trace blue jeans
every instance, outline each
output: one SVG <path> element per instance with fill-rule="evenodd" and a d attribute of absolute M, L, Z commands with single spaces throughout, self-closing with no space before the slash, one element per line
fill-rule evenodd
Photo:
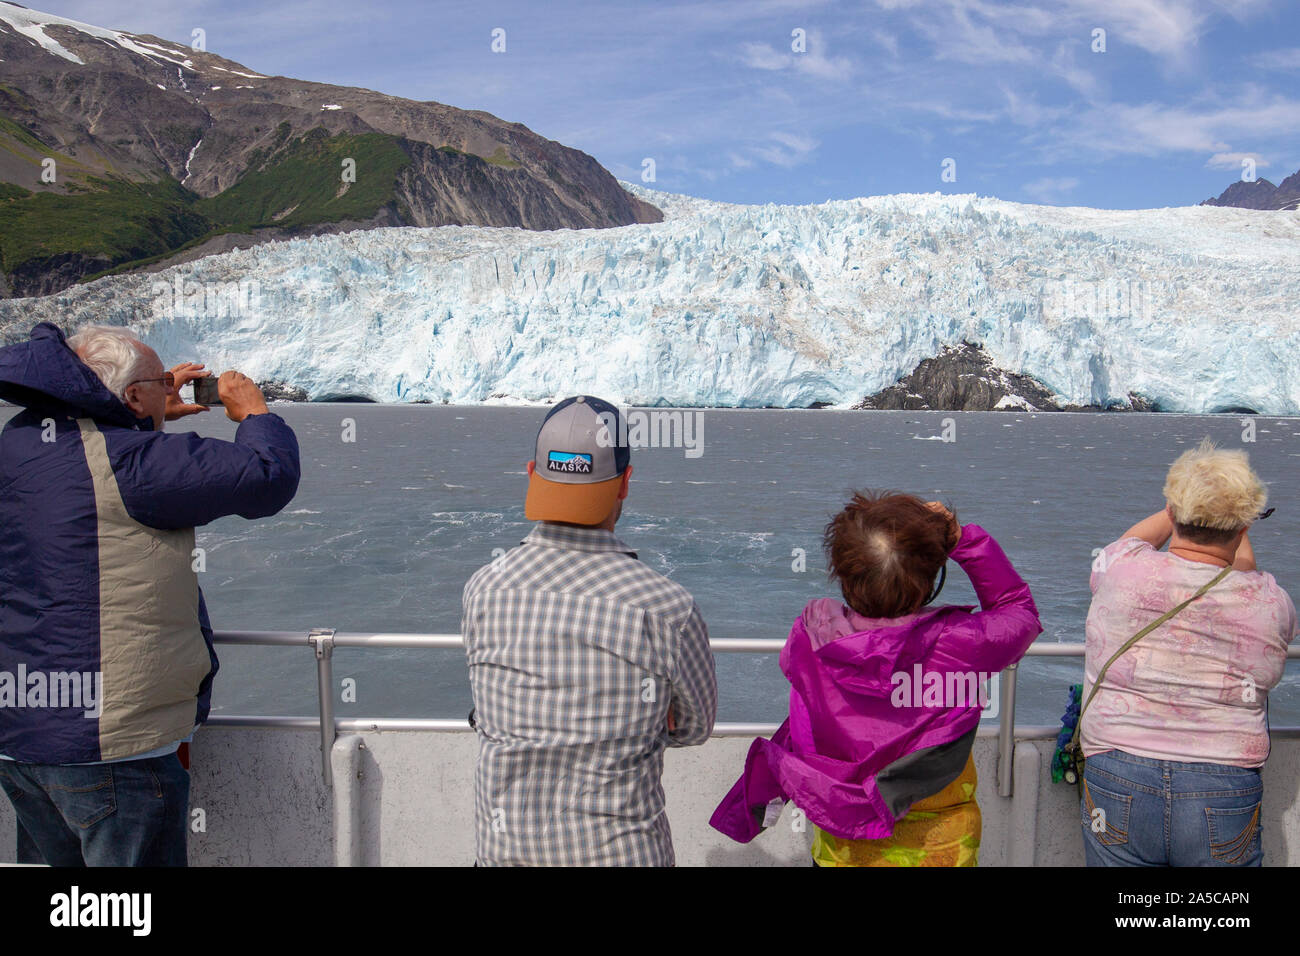
<path fill-rule="evenodd" d="M 67 867 L 102 866 L 186 866 L 190 777 L 175 754 L 162 757 L 95 765 L 46 765 L 0 760 L 0 783 L 17 815 L 17 862 Z"/>
<path fill-rule="evenodd" d="M 1262 865 L 1261 816 L 1262 786 L 1260 770 L 1207 763 L 1178 762 L 1139 757 L 1117 749 L 1087 758 L 1080 809 L 1087 866 L 1258 866 Z"/>

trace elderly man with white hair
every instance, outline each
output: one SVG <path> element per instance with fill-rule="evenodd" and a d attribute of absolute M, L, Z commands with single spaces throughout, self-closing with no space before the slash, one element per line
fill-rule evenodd
<path fill-rule="evenodd" d="M 176 752 L 208 715 L 212 682 L 218 666 L 208 616 L 192 564 L 196 527 L 235 513 L 249 519 L 273 515 L 292 501 L 301 475 L 296 437 L 282 419 L 269 411 L 257 384 L 235 371 L 222 374 L 217 386 L 228 417 L 239 423 L 234 442 L 163 431 L 164 422 L 207 409 L 180 401 L 177 388 L 208 373 L 192 362 L 166 371 L 156 353 L 122 328 L 87 327 L 68 340 L 57 327 L 41 322 L 27 342 L 0 349 L 0 398 L 24 407 L 0 431 L 0 722 L 0 783 L 17 813 L 17 862 L 57 865 L 186 865 L 189 777 Z"/>

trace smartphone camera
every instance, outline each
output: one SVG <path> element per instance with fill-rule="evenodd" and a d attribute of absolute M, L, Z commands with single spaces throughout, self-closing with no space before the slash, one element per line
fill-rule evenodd
<path fill-rule="evenodd" d="M 213 375 L 207 377 L 194 380 L 193 385 L 195 403 L 200 405 L 211 406 L 223 404 L 219 395 L 217 376 Z"/>

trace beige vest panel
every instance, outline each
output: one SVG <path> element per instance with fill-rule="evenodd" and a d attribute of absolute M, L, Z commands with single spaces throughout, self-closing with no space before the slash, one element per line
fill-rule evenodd
<path fill-rule="evenodd" d="M 141 524 L 129 516 L 109 460 L 104 437 L 90 418 L 77 420 L 94 486 L 98 523 L 100 641 L 103 699 L 99 733 L 102 760 L 121 759 L 152 750 L 188 736 L 193 730 L 199 687 L 212 666 L 199 623 L 199 588 L 193 567 L 194 529 L 158 530 Z"/>

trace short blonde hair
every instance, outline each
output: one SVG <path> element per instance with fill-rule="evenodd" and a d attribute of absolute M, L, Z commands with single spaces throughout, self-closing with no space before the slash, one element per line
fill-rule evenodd
<path fill-rule="evenodd" d="M 1250 466 L 1247 453 L 1240 449 L 1218 450 L 1207 436 L 1198 447 L 1182 454 L 1170 467 L 1163 490 L 1176 524 L 1232 531 L 1246 527 L 1256 519 L 1267 501 L 1267 489 Z"/>

